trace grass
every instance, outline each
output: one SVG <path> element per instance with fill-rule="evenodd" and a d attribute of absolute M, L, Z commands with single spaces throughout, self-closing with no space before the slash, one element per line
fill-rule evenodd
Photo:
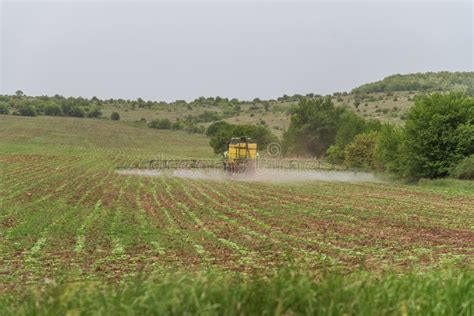
<path fill-rule="evenodd" d="M 423 179 L 419 181 L 418 186 L 435 191 L 455 194 L 460 193 L 470 194 L 474 195 L 474 182 L 468 180 L 446 179 L 439 179 L 431 180 Z"/>
<path fill-rule="evenodd" d="M 290 183 L 215 181 L 196 178 L 123 176 L 114 172 L 117 167 L 162 154 L 166 157 L 199 158 L 215 157 L 204 136 L 139 128 L 124 123 L 85 119 L 0 116 L 0 314 L 61 314 L 82 312 L 86 314 L 192 313 L 217 314 L 289 314 L 293 313 L 350 314 L 470 314 L 473 307 L 466 300 L 472 282 L 474 232 L 472 225 L 474 197 L 470 182 L 446 181 L 424 182 L 417 186 L 392 183 L 345 183 L 314 181 Z"/>
<path fill-rule="evenodd" d="M 263 315 L 350 315 L 471 315 L 474 311 L 474 303 L 472 299 L 472 289 L 474 285 L 474 273 L 443 271 L 434 273 L 401 275 L 391 274 L 381 279 L 371 277 L 366 274 L 356 274 L 345 276 L 332 273 L 315 276 L 297 270 L 287 269 L 278 271 L 265 278 L 246 277 L 238 274 L 227 275 L 219 272 L 183 273 L 166 273 L 152 277 L 128 279 L 119 285 L 109 285 L 93 282 L 62 283 L 51 280 L 38 290 L 25 293 L 19 298 L 5 298 L 0 301 L 0 309 L 3 315 L 73 315 L 77 314 L 90 315 L 141 315 L 145 314 L 162 315 Z"/>

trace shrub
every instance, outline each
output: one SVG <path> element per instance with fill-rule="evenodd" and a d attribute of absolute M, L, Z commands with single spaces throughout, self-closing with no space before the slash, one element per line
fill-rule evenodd
<path fill-rule="evenodd" d="M 210 140 L 210 146 L 213 147 L 215 153 L 223 153 L 226 149 L 227 143 L 231 138 L 245 136 L 249 137 L 258 144 L 259 148 L 262 149 L 268 144 L 277 140 L 276 136 L 265 126 L 261 125 L 256 126 L 254 125 L 236 125 L 225 123 L 227 124 L 220 124 L 220 128 L 214 130 L 212 136 Z"/>
<path fill-rule="evenodd" d="M 474 154 L 473 154 L 463 159 L 456 167 L 455 166 L 451 172 L 451 176 L 455 177 L 459 179 L 474 180 Z"/>
<path fill-rule="evenodd" d="M 120 116 L 118 112 L 113 112 L 110 117 L 111 120 L 115 120 L 116 121 L 120 120 Z"/>
<path fill-rule="evenodd" d="M 85 117 L 85 113 L 83 109 L 77 106 L 74 106 L 69 110 L 68 115 L 74 117 L 78 117 L 82 118 Z"/>
<path fill-rule="evenodd" d="M 19 106 L 18 110 L 18 114 L 22 116 L 36 116 L 36 112 L 33 106 L 32 106 L 28 104 L 24 104 L 20 106 Z"/>
<path fill-rule="evenodd" d="M 172 129 L 175 130 L 182 130 L 186 127 L 186 123 L 183 121 L 177 120 L 179 121 L 174 122 L 172 125 Z M 153 127 L 151 126 L 150 125 L 151 121 L 149 124 L 149 127 Z"/>
<path fill-rule="evenodd" d="M 5 102 L 0 102 L 0 114 L 6 115 L 9 114 L 9 107 L 7 103 Z"/>
<path fill-rule="evenodd" d="M 97 118 L 102 116 L 102 113 L 100 109 L 96 107 L 95 107 L 87 113 L 87 117 L 90 118 Z"/>
<path fill-rule="evenodd" d="M 375 145 L 377 141 L 378 132 L 368 132 L 357 135 L 354 139 L 353 142 L 346 146 L 345 151 L 345 164 L 350 168 L 372 169 L 376 167 L 375 162 L 374 155 Z"/>
<path fill-rule="evenodd" d="M 172 129 L 174 125 L 173 124 L 169 119 L 165 118 L 163 119 L 156 119 L 151 121 L 148 125 L 150 128 L 163 129 Z M 180 128 L 175 128 L 178 129 Z"/>
<path fill-rule="evenodd" d="M 377 141 L 375 145 L 374 156 L 378 169 L 385 170 L 391 172 L 399 172 L 401 169 L 400 161 L 401 159 L 401 148 L 403 140 L 403 133 L 402 129 L 396 126 L 389 124 L 385 124 L 381 129 L 378 135 Z"/>
<path fill-rule="evenodd" d="M 326 157 L 327 161 L 333 164 L 342 164 L 344 161 L 345 156 L 343 148 L 342 150 L 338 145 L 333 145 L 329 147 L 326 153 Z"/>
<path fill-rule="evenodd" d="M 232 124 L 230 124 L 224 121 L 220 121 L 218 122 L 213 123 L 207 128 L 206 132 L 206 136 L 211 137 L 215 135 L 221 130 L 227 129 L 232 127 Z"/>
<path fill-rule="evenodd" d="M 44 110 L 44 114 L 50 116 L 61 116 L 62 114 L 62 110 L 60 106 L 56 104 L 49 104 L 45 106 Z"/>
<path fill-rule="evenodd" d="M 193 123 L 185 126 L 184 131 L 188 132 L 189 133 L 196 133 L 201 134 L 205 133 L 205 127 L 201 125 L 198 125 Z"/>
<path fill-rule="evenodd" d="M 205 111 L 204 112 L 197 116 L 196 118 L 196 122 L 209 122 L 218 121 L 220 118 L 217 112 Z"/>

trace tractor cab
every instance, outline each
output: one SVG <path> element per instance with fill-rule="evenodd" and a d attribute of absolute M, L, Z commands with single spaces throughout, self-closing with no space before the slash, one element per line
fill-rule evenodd
<path fill-rule="evenodd" d="M 241 136 L 243 137 L 232 138 L 227 144 L 227 150 L 224 154 L 224 171 L 231 173 L 251 173 L 255 172 L 257 164 L 257 144 L 251 141 L 250 137 Z"/>

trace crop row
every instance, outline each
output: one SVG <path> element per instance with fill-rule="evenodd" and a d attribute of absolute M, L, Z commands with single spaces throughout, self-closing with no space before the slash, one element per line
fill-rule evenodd
<path fill-rule="evenodd" d="M 60 271 L 76 274 L 78 278 L 100 276 L 115 278 L 144 271 L 154 271 L 172 267 L 195 269 L 211 267 L 243 271 L 262 271 L 292 263 L 318 268 L 328 266 L 351 270 L 358 269 L 381 270 L 389 267 L 403 269 L 415 266 L 472 265 L 474 237 L 470 223 L 474 199 L 468 196 L 452 197 L 433 192 L 413 191 L 410 187 L 381 184 L 351 184 L 315 182 L 300 184 L 273 184 L 230 181 L 213 181 L 163 176 L 157 177 L 125 176 L 115 173 L 116 166 L 139 159 L 128 154 L 118 154 L 110 158 L 92 153 L 78 158 L 72 155 L 53 156 L 31 155 L 3 156 L 0 162 L 2 168 L 0 194 L 0 284 L 12 284 L 19 279 L 32 281 L 43 279 Z"/>

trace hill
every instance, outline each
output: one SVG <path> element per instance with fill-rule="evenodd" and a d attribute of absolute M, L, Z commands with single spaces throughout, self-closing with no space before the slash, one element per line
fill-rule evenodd
<path fill-rule="evenodd" d="M 465 91 L 474 92 L 474 72 L 433 72 L 409 74 L 404 75 L 398 74 L 389 76 L 380 81 L 378 81 L 362 85 L 352 90 L 352 94 L 358 94 L 384 92 L 409 91 L 423 92 L 446 91 Z"/>
<path fill-rule="evenodd" d="M 119 113 L 120 119 L 136 126 L 145 127 L 154 120 L 167 120 L 163 126 L 168 129 L 185 131 L 191 133 L 203 134 L 206 128 L 213 122 L 221 120 L 236 124 L 266 125 L 276 136 L 281 136 L 288 126 L 292 109 L 302 97 L 311 98 L 319 96 L 311 92 L 305 95 L 282 96 L 276 99 L 264 100 L 242 100 L 219 97 L 201 97 L 189 102 L 182 100 L 170 102 L 144 100 L 140 98 L 133 100 L 114 99 L 102 100 L 95 97 L 90 99 L 82 98 L 68 98 L 57 95 L 51 97 L 45 96 L 34 97 L 25 95 L 19 90 L 15 96 L 0 95 L 0 114 L 13 114 L 27 116 L 39 115 L 101 118 L 110 118 L 113 112 Z M 386 122 L 403 123 L 406 111 L 413 105 L 415 96 L 432 91 L 445 91 L 458 90 L 472 93 L 474 88 L 474 72 L 439 72 L 402 75 L 394 75 L 377 82 L 367 84 L 353 89 L 351 93 L 345 92 L 335 92 L 331 97 L 333 102 L 338 106 L 349 108 L 362 117 Z"/>

